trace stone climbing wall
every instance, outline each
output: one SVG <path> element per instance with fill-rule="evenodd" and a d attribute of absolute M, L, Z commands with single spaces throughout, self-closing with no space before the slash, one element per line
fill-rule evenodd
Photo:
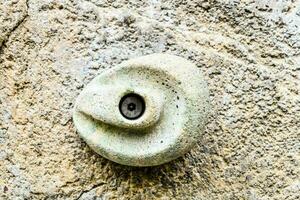
<path fill-rule="evenodd" d="M 0 199 L 177 199 L 284 199 L 295 200 L 300 198 L 300 8 L 300 0 L 247 0 L 243 1 L 229 0 L 172 0 L 167 1 L 153 0 L 146 1 L 132 0 L 72 0 L 68 1 L 60 0 L 0 0 Z M 124 60 L 155 52 L 165 52 L 185 57 L 194 63 L 202 70 L 209 85 L 212 108 L 210 119 L 204 135 L 195 148 L 183 157 L 162 166 L 143 168 L 136 168 L 119 165 L 105 159 L 93 152 L 79 137 L 72 122 L 72 110 L 75 99 L 84 86 L 96 75 Z"/>

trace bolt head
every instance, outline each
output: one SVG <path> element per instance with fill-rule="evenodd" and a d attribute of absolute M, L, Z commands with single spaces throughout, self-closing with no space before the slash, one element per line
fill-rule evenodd
<path fill-rule="evenodd" d="M 145 103 L 143 98 L 139 95 L 134 93 L 130 93 L 121 98 L 119 105 L 119 109 L 122 116 L 126 118 L 126 119 L 133 120 L 140 118 L 143 114 L 145 110 Z"/>

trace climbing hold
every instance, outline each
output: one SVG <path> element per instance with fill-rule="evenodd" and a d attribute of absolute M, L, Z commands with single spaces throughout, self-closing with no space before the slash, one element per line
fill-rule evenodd
<path fill-rule="evenodd" d="M 73 117 L 76 128 L 81 136 L 91 148 L 101 155 L 111 160 L 121 164 L 133 166 L 150 166 L 162 164 L 172 160 L 182 155 L 190 150 L 195 144 L 203 132 L 209 110 L 209 98 L 207 85 L 199 69 L 192 63 L 183 58 L 177 56 L 165 54 L 153 54 L 129 60 L 122 63 L 102 73 L 96 77 L 85 87 L 76 100 Z"/>

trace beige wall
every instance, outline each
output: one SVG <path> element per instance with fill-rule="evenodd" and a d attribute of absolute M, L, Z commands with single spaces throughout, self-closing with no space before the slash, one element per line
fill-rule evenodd
<path fill-rule="evenodd" d="M 152 1 L 127 0 L 55 1 L 12 1 L 0 0 L 0 199 L 300 199 L 300 40 L 300 4 L 299 0 L 289 1 L 200 1 L 196 0 Z M 194 149 L 183 157 L 165 165 L 148 168 L 134 168 L 122 166 L 111 162 L 97 155 L 80 139 L 74 128 L 71 117 L 73 104 L 80 91 L 93 77 L 123 60 L 155 52 L 166 52 L 184 57 L 192 61 L 202 70 L 209 85 L 211 99 L 213 106 L 212 114 L 204 136 Z"/>

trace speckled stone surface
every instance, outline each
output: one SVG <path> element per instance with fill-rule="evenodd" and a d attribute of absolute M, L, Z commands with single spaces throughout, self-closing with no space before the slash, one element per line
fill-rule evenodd
<path fill-rule="evenodd" d="M 73 120 L 79 133 L 88 144 L 92 148 L 101 155 L 111 160 L 121 164 L 132 166 L 150 166 L 159 165 L 171 161 L 188 152 L 196 143 L 203 133 L 204 127 L 207 121 L 208 113 L 210 109 L 208 88 L 199 69 L 194 64 L 183 58 L 177 56 L 166 54 L 152 54 L 128 60 L 102 73 L 95 78 L 86 86 L 77 99 L 74 110 Z M 145 111 L 140 118 L 133 120 L 128 119 L 123 116 L 118 108 L 122 97 L 132 93 L 137 94 L 143 98 L 145 102 Z"/>
<path fill-rule="evenodd" d="M 296 200 L 300 198 L 300 90 L 299 75 L 300 57 L 299 0 L 276 1 L 264 0 L 257 1 L 209 0 L 128 1 L 74 0 L 6 1 L 0 0 L 0 35 L 1 39 L 0 56 L 0 199 L 137 199 L 198 199 L 208 200 L 223 199 Z M 83 89 L 94 77 L 125 60 L 144 55 L 163 52 L 186 58 L 200 68 L 209 87 L 212 105 L 211 114 L 202 137 L 193 149 L 182 157 L 161 166 L 141 168 L 128 167 L 111 162 L 95 153 L 77 134 L 72 121 L 72 112 L 76 98 Z"/>

